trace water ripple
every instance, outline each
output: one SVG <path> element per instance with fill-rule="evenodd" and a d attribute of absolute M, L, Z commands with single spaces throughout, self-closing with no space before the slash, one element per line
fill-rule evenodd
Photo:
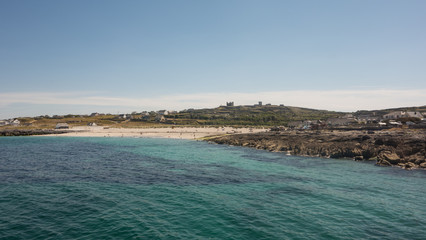
<path fill-rule="evenodd" d="M 417 171 L 404 171 L 347 161 L 297 157 L 243 148 L 220 146 L 198 142 L 161 139 L 128 139 L 52 138 L 31 137 L 27 138 L 0 138 L 0 239 L 423 239 L 426 233 L 426 191 L 425 187 L 426 173 Z"/>

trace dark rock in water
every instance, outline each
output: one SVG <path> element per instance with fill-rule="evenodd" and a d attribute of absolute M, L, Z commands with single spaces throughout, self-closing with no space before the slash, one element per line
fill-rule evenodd
<path fill-rule="evenodd" d="M 32 129 L 28 130 L 20 129 L 9 129 L 5 130 L 1 130 L 0 132 L 0 136 L 24 136 L 39 135 L 58 134 L 67 133 L 70 131 L 63 130 L 43 129 Z"/>
<path fill-rule="evenodd" d="M 371 148 L 367 147 L 368 148 L 364 149 L 362 153 L 363 159 L 367 159 L 369 160 L 375 158 L 377 157 L 375 157 L 376 155 L 375 150 Z M 373 159 L 375 160 L 377 159 Z"/>
<path fill-rule="evenodd" d="M 236 134 L 216 137 L 208 140 L 221 144 L 226 144 L 238 146 L 244 146 L 271 151 L 281 151 L 293 155 L 316 156 L 330 158 L 351 158 L 355 160 L 371 160 L 376 161 L 377 165 L 384 166 L 397 166 L 407 169 L 417 168 L 420 164 L 425 163 L 426 147 L 426 130 L 415 130 L 403 129 L 398 131 L 377 131 L 368 135 L 360 131 L 283 131 L 279 134 L 271 133 Z"/>

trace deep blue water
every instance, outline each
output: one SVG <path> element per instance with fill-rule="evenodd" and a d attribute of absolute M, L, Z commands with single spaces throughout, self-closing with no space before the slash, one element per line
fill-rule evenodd
<path fill-rule="evenodd" d="M 44 137 L 0 137 L 0 239 L 426 239 L 426 171 L 408 171 L 390 167 L 379 167 L 371 163 L 342 160 L 299 157 L 245 148 L 210 144 L 203 142 L 181 140 L 136 138 L 66 138 Z"/>

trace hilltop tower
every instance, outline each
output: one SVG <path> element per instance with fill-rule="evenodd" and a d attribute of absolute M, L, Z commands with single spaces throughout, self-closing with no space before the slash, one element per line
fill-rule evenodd
<path fill-rule="evenodd" d="M 234 102 L 226 102 L 226 106 L 230 107 L 234 106 Z"/>

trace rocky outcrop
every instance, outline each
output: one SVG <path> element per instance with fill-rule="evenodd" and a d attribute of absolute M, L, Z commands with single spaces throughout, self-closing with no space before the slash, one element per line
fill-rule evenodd
<path fill-rule="evenodd" d="M 22 136 L 39 135 L 58 134 L 66 133 L 70 131 L 61 130 L 45 129 L 33 129 L 29 130 L 17 129 L 10 129 L 8 130 L 1 130 L 0 132 L 0 136 Z"/>
<path fill-rule="evenodd" d="M 405 169 L 422 168 L 426 168 L 425 160 L 426 138 L 426 132 L 423 130 L 410 130 L 393 131 L 363 132 L 365 131 L 293 131 L 273 132 L 250 134 L 239 134 L 216 137 L 208 140 L 215 143 L 249 147 L 271 151 L 286 152 L 293 155 L 313 156 L 331 158 L 350 158 L 356 160 L 369 160 L 376 161 L 377 165 L 384 166 L 397 166 Z"/>

